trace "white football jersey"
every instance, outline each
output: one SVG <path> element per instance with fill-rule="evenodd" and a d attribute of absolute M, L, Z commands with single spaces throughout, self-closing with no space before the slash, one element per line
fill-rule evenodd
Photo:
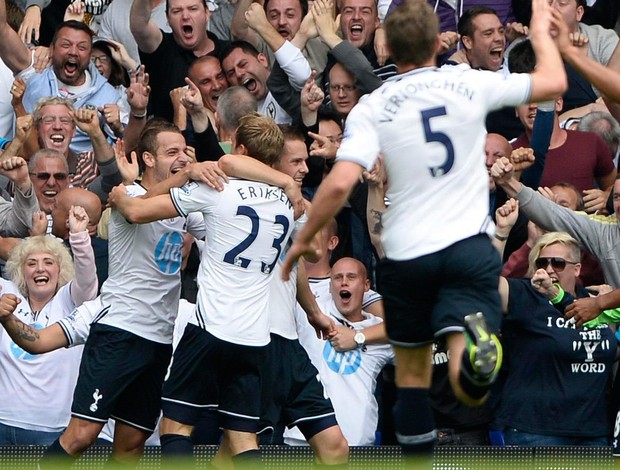
<path fill-rule="evenodd" d="M 101 298 L 98 297 L 93 300 L 84 302 L 83 304 L 75 309 L 66 317 L 58 321 L 58 325 L 60 326 L 64 333 L 68 343 L 67 347 L 71 347 L 85 344 L 89 334 L 91 324 L 96 320 L 97 316 L 106 314 L 110 307 L 104 306 L 101 302 Z"/>
<path fill-rule="evenodd" d="M 293 230 L 286 247 L 282 252 L 275 268 L 275 272 L 271 283 L 270 304 L 270 332 L 288 339 L 294 340 L 298 338 L 295 317 L 295 310 L 297 307 L 297 262 L 294 266 L 290 273 L 289 280 L 285 282 L 281 278 L 281 269 L 282 263 L 295 236 L 303 227 L 308 219 L 305 213 L 296 220 L 294 226 Z"/>
<path fill-rule="evenodd" d="M 200 237 L 204 235 L 204 225 L 200 216 L 179 217 L 143 224 L 130 224 L 117 210 L 112 210 L 109 225 L 109 275 L 101 289 L 101 303 L 110 307 L 106 314 L 98 317 L 96 322 L 119 328 L 155 342 L 172 344 L 174 322 L 177 314 L 181 288 L 180 273 L 182 258 L 183 237 L 186 230 Z M 136 197 L 146 193 L 146 189 L 140 185 L 127 186 L 128 195 Z"/>
<path fill-rule="evenodd" d="M 196 313 L 198 325 L 220 339 L 233 343 L 251 346 L 262 346 L 269 343 L 269 298 L 271 277 L 293 227 L 293 207 L 283 190 L 266 184 L 235 179 L 231 179 L 221 192 L 200 183 L 190 183 L 181 188 L 173 188 L 171 192 L 172 200 L 180 214 L 202 212 L 206 227 L 206 237 L 198 275 L 198 291 Z"/>
<path fill-rule="evenodd" d="M 488 177 L 485 162 L 484 144 L 486 135 L 485 120 L 488 112 L 506 106 L 515 106 L 528 102 L 532 80 L 528 74 L 513 74 L 506 76 L 496 73 L 455 67 L 443 68 L 427 67 L 401 74 L 389 79 L 378 89 L 362 98 L 347 117 L 343 141 L 338 151 L 338 160 L 355 162 L 368 169 L 372 167 L 378 155 L 382 153 L 389 183 L 387 195 L 391 202 L 382 219 L 384 229 L 381 241 L 388 259 L 405 260 L 436 252 L 459 241 L 480 233 L 493 234 L 494 228 L 489 216 Z"/>
<path fill-rule="evenodd" d="M 350 446 L 373 445 L 378 421 L 378 405 L 374 395 L 377 376 L 385 365 L 393 360 L 393 350 L 389 344 L 369 345 L 363 350 L 358 348 L 344 352 L 337 352 L 329 342 L 317 338 L 314 330 L 298 310 L 298 327 L 299 341 L 307 352 L 313 364 L 319 372 L 319 376 L 326 392 L 332 402 L 338 423 Z M 320 304 L 322 311 L 335 320 L 336 325 L 345 325 L 358 330 L 381 323 L 383 319 L 362 311 L 365 320 L 352 323 L 347 321 L 338 311 L 332 300 L 327 303 Z M 290 430 L 286 429 L 284 435 L 286 444 L 295 445 L 305 444 L 303 435 L 296 427 Z"/>
<path fill-rule="evenodd" d="M 292 119 L 288 113 L 281 107 L 272 95 L 270 91 L 265 98 L 261 101 L 258 104 L 257 112 L 262 115 L 269 117 L 274 120 L 278 124 L 292 124 Z"/>
<path fill-rule="evenodd" d="M 0 402 L 0 423 L 25 429 L 52 432 L 62 431 L 69 422 L 73 392 L 77 378 L 82 351 L 82 346 L 68 350 L 64 348 L 44 354 L 36 355 L 28 353 L 15 344 L 4 329 L 0 328 L 0 392 L 3 398 Z M 31 310 L 28 300 L 23 297 L 12 282 L 0 278 L 1 290 L 3 294 L 12 293 L 18 296 L 21 300 L 14 313 L 17 318 L 26 324 L 37 329 L 42 329 L 56 322 L 72 312 L 75 306 L 70 294 L 71 282 L 60 288 L 52 300 L 38 313 Z"/>

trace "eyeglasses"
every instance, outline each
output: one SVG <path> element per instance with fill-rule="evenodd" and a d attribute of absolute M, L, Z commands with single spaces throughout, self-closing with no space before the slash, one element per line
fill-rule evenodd
<path fill-rule="evenodd" d="M 103 56 L 91 56 L 90 61 L 94 64 L 98 63 L 96 62 L 98 61 L 102 64 L 107 64 L 110 62 L 110 58 L 106 55 L 101 55 Z"/>
<path fill-rule="evenodd" d="M 72 117 L 68 116 L 63 116 L 59 117 L 50 115 L 40 117 L 42 118 L 39 120 L 45 124 L 52 124 L 56 122 L 58 120 L 60 120 L 61 124 L 68 125 L 72 125 L 74 122 Z"/>
<path fill-rule="evenodd" d="M 32 172 L 34 173 L 30 173 L 30 175 L 36 177 L 38 180 L 43 181 L 47 181 L 53 176 L 55 180 L 63 181 L 67 179 L 69 174 L 65 173 L 58 173 L 40 172 L 36 173 Z"/>
<path fill-rule="evenodd" d="M 559 257 L 540 257 L 535 260 L 535 265 L 537 269 L 547 269 L 550 263 L 555 272 L 561 272 L 565 269 L 567 264 L 575 265 L 579 263 L 575 262 L 571 262 Z"/>
<path fill-rule="evenodd" d="M 354 85 L 333 85 L 329 84 L 329 90 L 334 93 L 341 92 L 349 93 L 354 91 L 358 88 Z"/>

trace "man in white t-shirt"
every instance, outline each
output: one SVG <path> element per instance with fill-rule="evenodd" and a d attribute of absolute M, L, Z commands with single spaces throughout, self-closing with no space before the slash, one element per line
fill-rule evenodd
<path fill-rule="evenodd" d="M 336 349 L 330 341 L 324 341 L 317 338 L 313 328 L 304 319 L 304 314 L 298 309 L 296 313 L 299 340 L 317 369 L 323 385 L 334 406 L 337 420 L 350 446 L 373 445 L 378 422 L 378 406 L 374 393 L 376 386 L 376 379 L 383 367 L 393 359 L 393 350 L 387 343 L 387 337 L 383 329 L 383 339 L 370 344 L 364 344 L 360 338 L 360 344 L 352 350 L 342 352 Z M 334 264 L 331 271 L 330 294 L 319 304 L 323 312 L 337 323 L 358 333 L 384 321 L 380 318 L 361 309 L 369 289 L 369 283 L 364 265 L 353 258 L 342 258 Z M 291 445 L 305 444 L 303 437 L 297 428 L 284 431 L 285 443 Z"/>
<path fill-rule="evenodd" d="M 383 156 L 390 186 L 387 194 L 392 203 L 383 218 L 384 230 L 382 240 L 386 255 L 379 267 L 379 289 L 384 298 L 387 332 L 396 354 L 396 383 L 399 390 L 394 412 L 397 437 L 405 453 L 430 455 L 435 439 L 434 424 L 428 396 L 431 379 L 431 348 L 435 336 L 446 335 L 451 352 L 451 383 L 459 397 L 472 403 L 483 402 L 500 366 L 499 344 L 491 331 L 498 327 L 501 316 L 497 285 L 501 265 L 489 239 L 493 234 L 493 225 L 488 216 L 488 178 L 484 164 L 485 119 L 488 111 L 509 105 L 554 98 L 566 89 L 566 78 L 558 50 L 549 33 L 552 17 L 547 0 L 534 0 L 530 31 L 539 66 L 534 73 L 504 77 L 491 72 L 455 68 L 436 69 L 435 62 L 438 45 L 438 20 L 427 3 L 409 2 L 399 6 L 387 20 L 385 25 L 390 56 L 401 72 L 374 92 L 364 97 L 348 116 L 343 140 L 334 167 L 317 192 L 308 222 L 296 238 L 288 254 L 283 270 L 286 275 L 297 258 L 308 251 L 311 238 L 343 204 L 364 169 L 371 169 L 380 152 Z M 470 344 L 466 355 L 465 333 Z"/>

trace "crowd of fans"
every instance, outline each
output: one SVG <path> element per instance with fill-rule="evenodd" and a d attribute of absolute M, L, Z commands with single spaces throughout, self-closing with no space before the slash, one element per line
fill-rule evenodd
<path fill-rule="evenodd" d="M 103 304 L 89 305 L 110 274 L 115 290 L 132 251 L 107 253 L 119 229 L 109 230 L 119 212 L 106 208 L 113 187 L 146 178 L 144 187 L 157 195 L 197 178 L 217 188 L 229 177 L 260 178 L 245 160 L 230 158 L 230 153 L 266 152 L 238 132 L 244 116 L 257 112 L 281 125 L 283 162 L 270 164 L 300 185 L 304 198 L 310 202 L 337 155 L 348 115 L 360 99 L 399 73 L 389 56 L 383 22 L 404 0 L 264 0 L 91 0 L 82 1 L 0 0 L 0 257 L 6 261 L 1 294 L 13 294 L 17 300 L 0 302 L 0 395 L 0 445 L 53 444 L 68 425 L 82 348 L 71 323 L 47 330 L 83 304 L 96 323 Z M 556 100 L 494 111 L 487 118 L 486 164 L 489 174 L 489 213 L 497 222 L 495 241 L 505 262 L 499 289 L 505 315 L 501 328 L 506 361 L 489 400 L 478 408 L 460 403 L 449 388 L 446 341 L 439 337 L 434 347 L 431 401 L 440 445 L 611 445 L 619 403 L 612 367 L 617 349 L 614 314 L 613 289 L 620 288 L 616 235 L 620 210 L 620 183 L 616 182 L 620 139 L 620 107 L 567 63 L 568 91 Z M 321 377 L 348 445 L 392 444 L 393 356 L 385 331 L 380 293 L 373 292 L 375 262 L 383 256 L 381 215 L 389 208 L 389 186 L 380 161 L 349 196 L 348 205 L 321 231 L 321 258 L 306 261 L 301 279 L 336 326 L 330 340 L 318 339 L 301 306 L 296 311 L 296 334 Z M 537 64 L 528 36 L 529 3 L 509 0 L 427 0 L 440 18 L 439 66 L 487 70 L 501 75 L 532 72 Z M 613 29 L 620 10 L 616 1 L 549 0 L 583 54 L 608 68 L 620 71 L 619 37 Z M 192 228 L 157 245 L 157 270 L 182 276 L 180 297 L 193 304 L 197 300 L 199 257 L 210 236 Z M 220 438 L 216 419 L 204 412 L 193 426 L 192 443 L 217 443 Z M 265 442 L 306 444 L 299 429 L 278 427 Z M 328 449 L 310 441 L 320 462 L 341 464 L 347 447 Z M 194 308 L 183 302 L 175 329 L 179 338 Z M 437 140 L 449 133 L 436 119 L 426 134 Z M 148 275 L 136 277 L 136 298 L 147 294 Z M 94 414 L 103 395 L 97 388 L 90 409 Z M 176 309 L 177 301 L 161 297 L 165 307 Z M 141 445 L 128 443 L 126 454 L 139 452 Z M 100 438 L 110 440 L 113 432 L 106 427 Z M 124 295 L 134 295 L 130 278 Z"/>

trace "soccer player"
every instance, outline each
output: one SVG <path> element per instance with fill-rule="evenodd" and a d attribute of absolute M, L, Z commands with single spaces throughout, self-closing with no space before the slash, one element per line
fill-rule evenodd
<path fill-rule="evenodd" d="M 285 276 L 296 259 L 308 251 L 311 238 L 343 204 L 364 169 L 370 170 L 381 152 L 390 185 L 387 195 L 392 203 L 384 215 L 382 241 L 387 258 L 379 266 L 379 290 L 384 297 L 387 332 L 396 354 L 396 383 L 399 391 L 394 413 L 397 437 L 405 453 L 430 454 L 435 438 L 434 425 L 428 396 L 431 379 L 431 358 L 433 337 L 446 335 L 450 350 L 450 382 L 460 398 L 474 404 L 484 400 L 501 363 L 501 351 L 496 338 L 491 332 L 499 326 L 501 315 L 497 289 L 501 264 L 489 238 L 493 233 L 493 224 L 489 218 L 488 179 L 484 166 L 485 118 L 488 111 L 531 101 L 554 99 L 566 89 L 566 78 L 558 50 L 550 35 L 551 12 L 546 0 L 533 0 L 533 15 L 530 30 L 539 65 L 533 74 L 503 76 L 485 71 L 435 68 L 438 43 L 438 20 L 427 3 L 408 2 L 398 7 L 385 23 L 389 52 L 401 73 L 361 101 L 349 114 L 337 162 L 317 192 L 308 222 L 295 239 L 282 269 Z"/>
<path fill-rule="evenodd" d="M 298 426 L 313 449 L 319 464 L 334 468 L 347 465 L 349 450 L 346 440 L 337 422 L 331 401 L 327 398 L 323 385 L 317 378 L 318 372 L 299 342 L 295 314 L 297 300 L 305 312 L 300 320 L 306 324 L 310 323 L 318 334 L 329 335 L 334 329 L 334 323 L 320 311 L 308 284 L 308 279 L 302 263 L 298 270 L 296 265 L 290 280 L 285 282 L 280 277 L 283 255 L 274 268 L 275 274 L 270 287 L 270 341 L 266 363 L 266 380 L 262 387 L 263 399 L 262 417 L 264 427 L 272 428 L 278 425 Z M 284 150 L 271 168 L 291 177 L 299 189 L 308 170 L 306 163 L 308 153 L 303 134 L 291 126 L 281 125 L 284 137 Z M 220 164 L 227 174 L 235 176 L 275 183 L 265 172 L 266 167 L 253 159 L 230 155 L 222 157 Z M 292 238 L 302 227 L 308 217 L 304 214 L 295 221 Z M 314 254 L 313 261 L 318 261 L 318 256 Z M 318 236 L 315 245 L 321 245 Z"/>
<path fill-rule="evenodd" d="M 199 411 L 211 407 L 216 408 L 221 426 L 236 468 L 260 464 L 256 437 L 260 414 L 260 392 L 265 356 L 269 339 L 269 304 L 270 282 L 279 257 L 286 244 L 294 223 L 293 206 L 283 189 L 256 182 L 230 179 L 221 192 L 202 184 L 190 183 L 181 188 L 173 188 L 170 193 L 138 201 L 128 197 L 121 186 L 113 190 L 110 200 L 131 222 L 141 223 L 183 215 L 192 212 L 202 212 L 207 228 L 198 278 L 199 287 L 196 310 L 197 325 L 188 324 L 175 352 L 169 376 L 164 385 L 161 430 L 162 450 L 166 455 L 191 452 L 191 432 Z M 283 147 L 282 133 L 272 119 L 254 113 L 241 118 L 235 141 L 237 151 L 251 155 L 270 165 L 279 157 Z"/>
<path fill-rule="evenodd" d="M 145 441 L 155 428 L 160 411 L 161 387 L 171 357 L 173 328 L 180 294 L 180 274 L 183 234 L 187 229 L 199 238 L 203 237 L 204 224 L 199 216 L 188 218 L 171 216 L 166 220 L 143 225 L 130 223 L 117 211 L 112 211 L 109 227 L 109 276 L 101 289 L 101 307 L 91 327 L 82 358 L 78 380 L 73 398 L 72 417 L 66 430 L 49 448 L 40 463 L 40 468 L 47 469 L 48 459 L 61 457 L 72 461 L 94 442 L 105 423 L 113 416 L 116 420 L 114 459 L 126 460 L 142 453 Z M 153 125 L 143 132 L 137 149 L 145 166 L 141 183 L 127 188 L 135 195 L 140 195 L 175 173 L 184 171 L 190 161 L 184 138 L 177 127 L 164 121 Z"/>

